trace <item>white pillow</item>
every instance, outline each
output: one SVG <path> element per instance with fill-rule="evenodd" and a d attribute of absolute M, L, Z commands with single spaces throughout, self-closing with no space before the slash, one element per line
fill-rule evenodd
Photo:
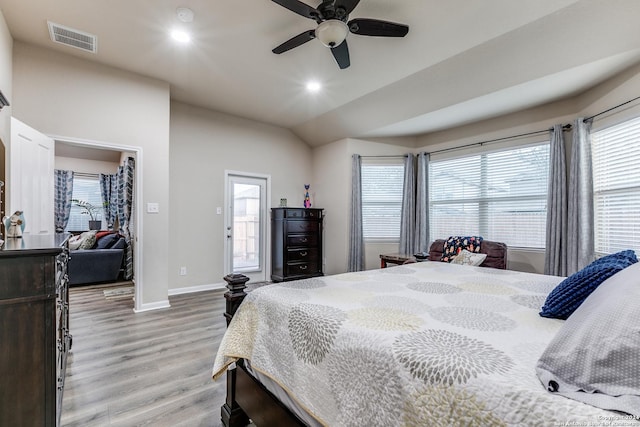
<path fill-rule="evenodd" d="M 544 387 L 563 396 L 604 409 L 620 411 L 640 418 L 640 263 L 635 263 L 610 277 L 594 290 L 568 318 L 543 353 L 536 366 L 537 375 Z"/>
<path fill-rule="evenodd" d="M 467 265 L 478 266 L 487 258 L 487 254 L 473 253 L 465 249 L 463 249 L 460 253 L 453 258 L 451 262 L 453 264 Z"/>
<path fill-rule="evenodd" d="M 95 230 L 91 230 L 82 233 L 78 235 L 71 237 L 68 242 L 69 248 L 70 250 L 85 249 L 89 249 L 85 246 L 91 244 L 90 249 L 95 243 L 95 238 L 97 231 Z M 89 241 L 93 235 L 93 242 Z"/>

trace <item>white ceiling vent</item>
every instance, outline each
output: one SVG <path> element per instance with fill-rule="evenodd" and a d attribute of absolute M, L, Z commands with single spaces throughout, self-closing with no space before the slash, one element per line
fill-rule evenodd
<path fill-rule="evenodd" d="M 55 42 L 93 53 L 97 53 L 97 36 L 67 27 L 48 21 L 48 24 L 51 40 Z"/>

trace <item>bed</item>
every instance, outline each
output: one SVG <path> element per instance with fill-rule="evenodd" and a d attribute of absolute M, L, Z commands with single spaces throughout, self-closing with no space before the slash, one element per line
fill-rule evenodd
<path fill-rule="evenodd" d="M 221 342 L 213 367 L 214 380 L 227 375 L 227 400 L 222 409 L 222 419 L 226 426 L 245 425 L 250 417 L 256 425 L 399 426 L 475 425 L 480 426 L 605 425 L 608 420 L 618 420 L 619 413 L 605 410 L 548 392 L 537 377 L 535 369 L 537 360 L 565 321 L 540 317 L 538 313 L 547 296 L 564 278 L 489 268 L 426 261 L 383 269 L 335 275 L 269 285 L 254 290 L 244 298 L 243 286 L 237 286 L 227 293 L 229 327 Z M 626 425 L 640 425 L 637 420 L 624 419 Z"/>

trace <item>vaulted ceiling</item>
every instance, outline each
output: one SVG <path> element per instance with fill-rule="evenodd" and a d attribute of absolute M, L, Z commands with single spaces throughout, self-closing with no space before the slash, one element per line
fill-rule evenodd
<path fill-rule="evenodd" d="M 315 22 L 294 13 L 269 0 L 18 0 L 0 0 L 0 7 L 14 40 L 40 46 L 169 82 L 173 100 L 288 128 L 313 147 L 347 137 L 380 137 L 418 135 L 471 122 L 570 97 L 640 62 L 640 1 L 634 0 L 396 0 L 361 0 L 349 18 L 373 18 L 407 24 L 411 29 L 405 38 L 382 38 L 348 34 L 351 67 L 340 71 L 328 49 L 315 40 L 277 56 L 270 50 L 289 38 L 316 27 Z M 97 36 L 97 53 L 89 53 L 51 41 L 47 25 L 49 21 Z M 181 46 L 171 41 L 167 32 L 178 25 L 192 33 L 192 42 Z M 196 15 L 191 23 L 181 23 L 175 10 L 188 6 Z M 306 83 L 313 79 L 324 85 L 317 94 L 305 92 Z M 307 0 L 307 5 L 318 7 L 320 0 Z"/>

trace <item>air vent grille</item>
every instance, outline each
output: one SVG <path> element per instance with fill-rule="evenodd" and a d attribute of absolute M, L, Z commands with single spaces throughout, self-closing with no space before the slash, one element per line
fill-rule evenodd
<path fill-rule="evenodd" d="M 97 37 L 91 34 L 67 27 L 48 21 L 48 24 L 51 40 L 55 42 L 93 53 L 97 53 Z"/>

